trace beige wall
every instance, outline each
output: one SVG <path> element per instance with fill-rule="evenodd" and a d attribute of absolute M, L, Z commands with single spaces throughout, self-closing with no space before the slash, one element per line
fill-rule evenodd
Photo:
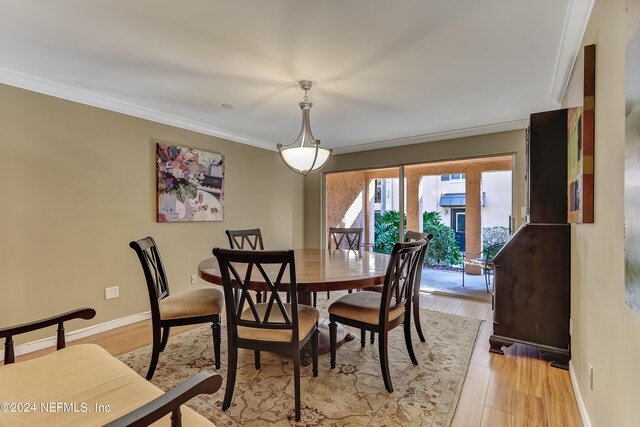
<path fill-rule="evenodd" d="M 515 161 L 513 166 L 514 188 L 513 211 L 516 218 L 516 225 L 521 224 L 520 208 L 524 206 L 525 189 L 524 185 L 525 143 L 525 134 L 523 130 L 483 135 L 383 149 L 337 155 L 333 156 L 322 173 L 384 167 L 405 164 L 461 159 L 506 154 L 515 154 Z M 322 182 L 323 178 L 321 174 L 313 174 L 306 177 L 305 188 L 305 247 L 320 247 L 323 232 L 321 223 L 322 213 Z"/>
<path fill-rule="evenodd" d="M 230 228 L 261 227 L 267 247 L 303 247 L 304 178 L 285 167 L 276 153 L 11 87 L 0 85 L 0 171 L 3 203 L 0 213 L 0 327 L 48 316 L 78 307 L 89 306 L 97 310 L 97 318 L 88 322 L 71 322 L 68 331 L 149 310 L 141 267 L 127 243 L 151 234 L 160 246 L 173 292 L 190 288 L 190 275 L 196 272 L 198 262 L 210 256 L 213 246 L 228 246 L 223 230 Z M 221 222 L 160 224 L 155 222 L 155 140 L 221 152 L 225 155 L 225 220 Z M 120 298 L 104 301 L 104 287 L 120 285 Z M 54 329 L 19 341 L 54 335 Z"/>
<path fill-rule="evenodd" d="M 572 288 L 571 315 L 574 325 L 572 340 L 572 363 L 582 397 L 593 426 L 637 426 L 640 421 L 638 398 L 640 394 L 640 316 L 624 303 L 624 208 L 623 179 L 624 175 L 625 53 L 625 0 L 596 1 L 583 43 L 596 45 L 595 197 L 595 224 L 572 225 Z M 570 106 L 581 104 L 583 62 L 582 55 L 577 62 L 563 105 Z M 590 390 L 586 381 L 586 366 L 590 361 L 594 370 L 594 389 Z"/>

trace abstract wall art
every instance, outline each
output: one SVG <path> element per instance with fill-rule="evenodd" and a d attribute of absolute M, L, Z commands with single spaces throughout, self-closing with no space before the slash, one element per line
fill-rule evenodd
<path fill-rule="evenodd" d="M 219 221 L 223 221 L 224 179 L 224 156 L 219 153 L 200 150 L 163 143 L 157 143 L 157 222 Z"/>
<path fill-rule="evenodd" d="M 570 108 L 568 112 L 568 214 L 567 220 L 571 223 L 594 223 L 594 159 L 595 131 L 595 44 L 584 47 L 584 98 L 582 107 Z"/>

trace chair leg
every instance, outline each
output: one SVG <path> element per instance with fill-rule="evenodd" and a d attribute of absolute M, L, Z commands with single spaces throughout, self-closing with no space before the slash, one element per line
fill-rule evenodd
<path fill-rule="evenodd" d="M 351 289 L 349 289 L 348 292 L 350 294 L 354 291 Z"/>
<path fill-rule="evenodd" d="M 388 357 L 387 339 L 388 340 L 387 332 L 381 331 L 378 338 L 379 352 L 380 364 L 383 378 L 386 390 L 391 393 L 393 392 L 393 388 L 389 372 Z"/>
<path fill-rule="evenodd" d="M 313 307 L 316 308 L 317 306 L 317 292 L 313 292 Z"/>
<path fill-rule="evenodd" d="M 260 355 L 260 351 L 256 350 L 254 352 L 254 362 L 256 370 L 261 368 Z"/>
<path fill-rule="evenodd" d="M 262 292 L 260 291 L 256 291 L 256 301 L 258 304 L 262 302 Z"/>
<path fill-rule="evenodd" d="M 331 292 L 327 291 L 327 298 L 329 301 L 330 297 L 330 293 Z"/>
<path fill-rule="evenodd" d="M 319 347 L 319 330 L 317 327 L 312 338 L 312 368 L 313 376 L 317 378 L 319 371 L 318 365 Z"/>
<path fill-rule="evenodd" d="M 223 411 L 225 411 L 230 407 L 234 389 L 235 385 L 237 365 L 237 357 L 238 349 L 233 345 L 229 342 L 228 349 L 228 362 L 227 379 L 225 387 L 225 393 L 222 408 Z"/>
<path fill-rule="evenodd" d="M 294 348 L 293 354 L 294 370 L 294 382 L 295 404 L 295 418 L 296 422 L 299 422 L 301 418 L 301 412 L 300 405 L 301 407 L 300 398 L 300 352 L 298 348 Z"/>
<path fill-rule="evenodd" d="M 366 344 L 366 331 L 365 329 L 361 329 L 361 347 L 364 348 Z"/>
<path fill-rule="evenodd" d="M 370 343 L 373 345 L 375 342 L 375 332 L 371 331 Z"/>
<path fill-rule="evenodd" d="M 286 303 L 290 303 L 291 301 L 291 296 L 290 292 L 287 292 L 286 295 Z M 266 300 L 266 295 L 265 298 Z"/>
<path fill-rule="evenodd" d="M 330 348 L 331 356 L 330 365 L 333 370 L 336 366 L 336 358 L 337 328 L 337 324 L 334 320 L 330 320 L 329 328 L 330 334 Z"/>
<path fill-rule="evenodd" d="M 463 260 L 462 271 L 462 287 L 466 286 L 465 285 L 465 272 L 466 270 L 464 261 Z"/>
<path fill-rule="evenodd" d="M 421 342 L 426 342 L 421 326 L 420 318 L 419 295 L 414 295 L 413 300 L 413 312 L 415 327 Z"/>
<path fill-rule="evenodd" d="M 415 355 L 412 344 L 411 335 L 411 321 L 410 316 L 412 312 L 408 311 L 405 314 L 405 318 L 403 326 L 404 331 L 405 343 L 411 360 L 414 365 L 419 365 Z"/>
<path fill-rule="evenodd" d="M 485 281 L 487 293 L 490 293 L 489 288 L 489 284 L 490 280 L 489 275 L 489 271 L 486 271 L 485 274 Z"/>
<path fill-rule="evenodd" d="M 162 352 L 165 350 L 168 340 L 170 333 L 170 327 L 166 326 L 168 327 L 163 327 L 162 337 L 160 347 L 160 352 Z"/>
<path fill-rule="evenodd" d="M 159 358 L 159 354 L 161 351 L 161 343 L 160 328 L 154 328 L 153 335 L 152 355 L 148 371 L 146 377 L 146 379 L 150 381 L 154 374 L 157 364 Z"/>
<path fill-rule="evenodd" d="M 215 319 L 212 323 L 213 345 L 214 349 L 215 365 L 216 369 L 221 369 L 221 336 L 220 321 L 220 317 L 218 314 Z"/>

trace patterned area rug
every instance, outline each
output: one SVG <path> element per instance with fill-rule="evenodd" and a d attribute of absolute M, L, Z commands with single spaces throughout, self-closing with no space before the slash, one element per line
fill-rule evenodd
<path fill-rule="evenodd" d="M 360 347 L 358 330 L 346 328 L 358 338 L 338 348 L 336 370 L 329 369 L 330 354 L 319 355 L 319 377 L 313 379 L 310 366 L 301 368 L 302 421 L 298 425 L 317 426 L 449 426 L 455 412 L 481 322 L 479 320 L 422 309 L 421 319 L 427 342 L 421 344 L 413 328 L 413 344 L 419 366 L 412 365 L 405 346 L 402 326 L 390 332 L 389 352 L 391 376 L 395 393 L 386 392 L 380 370 L 377 344 Z M 294 425 L 293 370 L 291 360 L 284 356 L 261 352 L 261 370 L 255 370 L 253 352 L 240 349 L 238 361 L 238 371 L 232 405 L 226 413 L 221 411 L 225 382 L 220 390 L 212 395 L 202 395 L 191 400 L 188 405 L 220 426 L 237 426 Z M 204 369 L 214 370 L 211 329 L 208 325 L 170 337 L 167 349 L 162 353 L 152 382 L 166 391 Z M 119 359 L 144 376 L 148 367 L 151 351 L 150 346 L 121 355 Z M 226 333 L 223 320 L 222 367 L 219 372 L 226 381 Z M 325 317 L 327 301 L 318 294 L 318 307 Z M 335 300 L 339 293 L 333 291 L 331 300 Z"/>

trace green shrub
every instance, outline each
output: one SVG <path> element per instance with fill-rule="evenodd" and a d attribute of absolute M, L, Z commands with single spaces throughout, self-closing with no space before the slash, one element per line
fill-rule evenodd
<path fill-rule="evenodd" d="M 399 211 L 389 210 L 376 216 L 374 223 L 374 252 L 390 254 L 394 245 L 398 242 L 399 220 Z M 406 214 L 404 223 L 406 224 Z"/>
<path fill-rule="evenodd" d="M 487 248 L 499 244 L 506 242 L 509 237 L 509 230 L 507 227 L 499 226 L 493 227 L 484 227 L 482 231 L 482 247 Z"/>
<path fill-rule="evenodd" d="M 441 223 L 441 214 L 438 212 L 423 212 L 423 232 L 433 234 L 433 238 L 430 243 L 426 259 L 427 265 L 445 264 L 449 266 L 454 265 L 458 265 L 462 263 L 462 256 L 455 238 L 455 232 L 449 227 Z"/>

